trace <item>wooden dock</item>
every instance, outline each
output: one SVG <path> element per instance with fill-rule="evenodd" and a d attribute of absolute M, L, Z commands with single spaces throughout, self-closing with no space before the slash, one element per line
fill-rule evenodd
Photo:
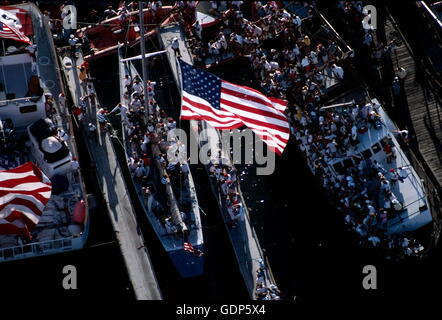
<path fill-rule="evenodd" d="M 431 207 L 437 233 L 439 233 L 442 214 L 440 198 L 442 182 L 442 104 L 440 99 L 433 89 L 426 72 L 419 61 L 415 61 L 416 56 L 391 15 L 387 15 L 385 23 L 385 35 L 388 42 L 399 36 L 403 44 L 395 48 L 397 53 L 392 55 L 392 65 L 406 68 L 407 74 L 402 83 L 404 95 L 393 98 L 393 112 L 405 126 L 401 128 L 409 130 L 411 151 L 409 157 L 411 162 L 424 182 Z"/>
<path fill-rule="evenodd" d="M 232 228 L 225 224 L 230 239 L 237 259 L 240 271 L 243 277 L 251 299 L 256 299 L 255 291 L 256 289 L 256 272 L 260 265 L 260 261 L 266 261 L 257 236 L 251 223 L 248 211 L 241 190 L 240 192 L 245 213 L 245 219 L 239 223 L 238 228 Z M 166 54 L 176 82 L 179 88 L 181 87 L 180 74 L 174 52 L 171 46 L 172 39 L 176 36 L 179 40 L 179 48 L 182 60 L 193 65 L 191 54 L 186 43 L 184 29 L 178 24 L 172 24 L 159 29 L 160 42 L 165 50 L 167 50 Z M 224 146 L 220 149 L 221 134 L 219 130 L 213 128 L 204 121 L 200 121 L 190 120 L 191 133 L 199 136 L 200 129 L 204 130 L 207 134 L 201 139 L 197 138 L 200 146 L 209 143 L 210 149 L 213 160 L 217 157 L 220 150 L 222 155 L 223 159 L 230 159 L 229 146 Z M 225 222 L 227 213 L 224 205 L 218 190 L 211 184 L 212 191 L 216 198 L 221 213 Z M 266 285 L 275 284 L 275 282 L 270 267 L 267 263 L 265 270 L 266 274 Z"/>
<path fill-rule="evenodd" d="M 116 237 L 118 241 L 137 300 L 161 300 L 162 297 L 149 255 L 139 226 L 123 176 L 109 133 L 99 132 L 99 125 L 96 118 L 96 113 L 99 103 L 95 96 L 87 105 L 87 111 L 82 121 L 78 124 L 88 147 L 103 195 L 106 201 L 107 209 Z M 79 106 L 80 98 L 87 95 L 84 84 L 80 83 L 76 67 L 84 63 L 81 55 L 76 59 L 72 59 L 72 68 L 65 68 L 61 62 L 63 72 L 74 104 Z M 93 123 L 97 128 L 96 137 L 89 137 L 88 122 Z M 69 48 L 63 53 L 60 49 L 60 59 L 69 55 Z"/>

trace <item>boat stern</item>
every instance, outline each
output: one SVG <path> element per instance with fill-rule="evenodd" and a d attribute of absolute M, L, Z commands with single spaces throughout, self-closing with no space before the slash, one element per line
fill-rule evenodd
<path fill-rule="evenodd" d="M 191 252 L 185 250 L 181 248 L 181 249 L 170 251 L 169 255 L 175 268 L 177 269 L 182 278 L 190 278 L 199 276 L 204 273 L 204 255 L 199 256 Z M 198 245 L 193 248 L 203 252 L 203 245 Z"/>

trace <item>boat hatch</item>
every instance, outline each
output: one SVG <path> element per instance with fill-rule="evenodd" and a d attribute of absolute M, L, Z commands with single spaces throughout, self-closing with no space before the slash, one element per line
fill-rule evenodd
<path fill-rule="evenodd" d="M 381 145 L 380 147 L 379 143 L 375 143 L 377 144 L 374 144 L 372 148 L 373 154 L 376 154 L 382 150 Z"/>
<path fill-rule="evenodd" d="M 369 149 L 365 149 L 367 150 L 364 150 L 361 154 L 364 159 L 369 159 L 372 155 L 371 150 Z"/>
<path fill-rule="evenodd" d="M 33 74 L 32 70 L 32 66 L 31 62 L 22 63 L 9 65 L 2 65 L 0 68 L 0 100 L 10 100 L 23 98 L 29 96 L 28 92 L 29 82 Z"/>

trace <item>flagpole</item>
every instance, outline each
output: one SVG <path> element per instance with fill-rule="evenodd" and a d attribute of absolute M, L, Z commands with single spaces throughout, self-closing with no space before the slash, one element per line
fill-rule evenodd
<path fill-rule="evenodd" d="M 140 39 L 140 43 L 142 62 L 143 87 L 143 91 L 145 104 L 145 112 L 146 122 L 149 117 L 148 97 L 147 90 L 147 82 L 148 78 L 146 62 L 145 54 L 146 54 L 145 42 L 144 19 L 143 5 L 143 1 L 139 1 L 139 15 L 140 33 L 141 37 Z"/>
<path fill-rule="evenodd" d="M 177 71 L 178 80 L 180 96 L 180 114 L 178 118 L 178 127 L 181 128 L 181 119 L 182 101 L 182 76 L 180 67 L 178 59 L 180 59 L 179 58 L 175 56 L 175 59 Z"/>

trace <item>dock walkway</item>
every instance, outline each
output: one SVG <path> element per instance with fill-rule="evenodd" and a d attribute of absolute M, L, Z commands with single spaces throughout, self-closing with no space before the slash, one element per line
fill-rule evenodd
<path fill-rule="evenodd" d="M 442 217 L 441 203 L 440 200 L 442 181 L 442 104 L 440 98 L 431 87 L 424 70 L 421 70 L 421 64 L 415 61 L 415 56 L 411 47 L 401 32 L 399 27 L 391 16 L 387 15 L 385 26 L 385 35 L 388 42 L 394 40 L 394 37 L 399 37 L 403 44 L 396 48 L 396 55 L 392 56 L 392 64 L 406 69 L 407 74 L 402 83 L 403 87 L 403 94 L 402 98 L 396 97 L 393 101 L 394 112 L 398 113 L 410 134 L 412 151 L 409 154 L 410 160 L 420 176 L 424 181 L 434 220 L 436 229 L 440 230 L 438 223 Z"/>
<path fill-rule="evenodd" d="M 109 216 L 122 253 L 137 300 L 161 300 L 162 297 L 149 255 L 129 196 L 123 176 L 109 133 L 100 133 L 96 115 L 97 108 L 99 104 L 95 97 L 91 103 L 87 103 L 87 111 L 84 119 L 79 123 L 80 129 L 87 144 L 93 160 L 101 190 L 106 201 Z M 61 67 L 68 85 L 71 96 L 75 105 L 79 106 L 80 98 L 87 95 L 85 88 L 80 82 L 76 68 L 84 62 L 81 53 L 77 59 L 72 59 L 72 68 Z M 89 130 L 87 125 L 89 122 L 94 123 L 97 128 L 96 139 L 88 135 Z M 65 54 L 60 59 L 67 55 Z"/>
<path fill-rule="evenodd" d="M 243 277 L 251 299 L 256 299 L 255 291 L 256 289 L 256 272 L 260 265 L 260 261 L 264 262 L 265 258 L 257 236 L 252 226 L 247 208 L 241 191 L 242 206 L 245 210 L 245 219 L 239 223 L 238 228 L 232 228 L 225 224 L 230 239 L 238 262 L 240 271 Z M 180 75 L 174 52 L 171 46 L 172 39 L 176 36 L 179 40 L 179 48 L 182 60 L 190 64 L 193 64 L 191 55 L 185 41 L 186 37 L 183 29 L 179 24 L 172 24 L 159 29 L 160 42 L 165 50 L 176 82 L 180 89 Z M 202 137 L 198 138 L 199 147 L 209 142 L 212 160 L 218 160 L 219 151 L 221 151 L 221 157 L 231 162 L 229 148 L 228 146 L 220 148 L 221 135 L 219 130 L 213 128 L 204 121 L 190 120 L 190 127 L 193 134 L 199 135 L 201 129 L 208 133 Z M 212 192 L 215 196 L 219 206 L 224 222 L 227 222 L 227 213 L 220 194 L 212 182 L 211 184 Z M 265 269 L 266 275 L 266 285 L 274 284 L 275 282 L 269 265 L 267 264 Z"/>

